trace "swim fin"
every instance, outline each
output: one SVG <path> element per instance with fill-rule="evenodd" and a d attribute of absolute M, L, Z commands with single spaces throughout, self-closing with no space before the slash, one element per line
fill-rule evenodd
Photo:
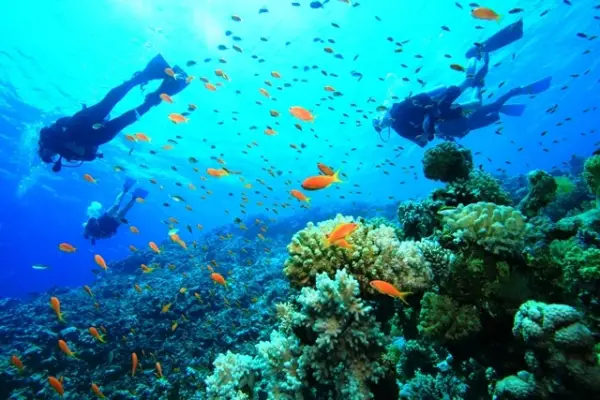
<path fill-rule="evenodd" d="M 187 80 L 188 76 L 186 72 L 178 66 L 175 66 L 172 68 L 176 75 L 176 78 L 169 76 L 165 77 L 162 82 L 158 89 L 154 92 L 147 95 L 145 101 L 151 104 L 159 104 L 161 100 L 160 97 L 161 94 L 166 94 L 172 96 L 182 91 L 188 84 Z"/>
<path fill-rule="evenodd" d="M 166 76 L 165 69 L 170 67 L 167 62 L 161 54 L 157 54 L 154 58 L 149 61 L 143 71 L 137 72 L 134 76 L 142 85 L 152 80 L 162 79 Z"/>
<path fill-rule="evenodd" d="M 136 181 L 135 179 L 131 178 L 127 177 L 129 178 L 126 178 L 123 188 L 123 192 L 127 192 L 135 185 Z"/>
<path fill-rule="evenodd" d="M 526 107 L 524 104 L 505 104 L 500 108 L 499 112 L 508 116 L 512 116 L 517 117 L 522 115 Z"/>
<path fill-rule="evenodd" d="M 540 80 L 528 85 L 521 87 L 522 94 L 530 95 L 542 93 L 550 88 L 552 77 L 547 77 L 541 80 Z"/>
<path fill-rule="evenodd" d="M 522 38 L 523 36 L 523 19 L 507 26 L 493 35 L 482 43 L 479 43 L 469 49 L 466 54 L 466 58 L 471 58 L 482 52 L 492 52 L 500 49 Z"/>
<path fill-rule="evenodd" d="M 140 188 L 136 188 L 132 194 L 132 197 L 138 199 L 136 198 L 140 198 L 144 199 L 147 197 L 148 193 L 148 191 Z"/>

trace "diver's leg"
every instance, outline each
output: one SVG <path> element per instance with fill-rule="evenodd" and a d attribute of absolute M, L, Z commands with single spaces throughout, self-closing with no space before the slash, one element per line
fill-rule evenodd
<path fill-rule="evenodd" d="M 468 121 L 468 126 L 469 130 L 476 130 L 490 125 L 500 120 L 499 112 L 485 112 L 477 111 L 469 116 Z"/>
<path fill-rule="evenodd" d="M 106 213 L 111 216 L 116 216 L 123 200 L 124 198 L 125 192 L 121 192 L 117 197 L 114 202 L 112 206 L 108 209 Z"/>
<path fill-rule="evenodd" d="M 116 118 L 107 122 L 104 126 L 97 134 L 97 139 L 98 145 L 104 144 L 109 142 L 128 126 L 134 123 L 138 120 L 152 108 L 160 104 L 160 98 L 149 98 L 147 97 L 145 102 L 135 109 L 128 111 Z"/>
<path fill-rule="evenodd" d="M 119 211 L 118 211 L 117 215 L 116 215 L 118 219 L 124 219 L 126 215 L 131 209 L 134 205 L 136 201 L 136 197 L 132 196 L 132 197 L 125 207 Z"/>
<path fill-rule="evenodd" d="M 432 98 L 440 97 L 440 96 L 444 95 L 448 88 L 448 86 L 446 85 L 440 85 L 433 88 L 428 91 L 423 93 L 423 94 L 427 95 Z"/>

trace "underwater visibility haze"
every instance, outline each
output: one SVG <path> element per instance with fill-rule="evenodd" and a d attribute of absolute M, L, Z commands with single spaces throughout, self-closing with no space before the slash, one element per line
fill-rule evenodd
<path fill-rule="evenodd" d="M 95 1 L 53 0 L 13 3 L 0 17 L 0 247 L 3 257 L 0 279 L 0 399 L 551 399 L 600 398 L 600 153 L 598 137 L 600 90 L 600 3 L 595 0 L 517 0 L 477 2 L 446 0 L 297 0 L 99 0 Z"/>

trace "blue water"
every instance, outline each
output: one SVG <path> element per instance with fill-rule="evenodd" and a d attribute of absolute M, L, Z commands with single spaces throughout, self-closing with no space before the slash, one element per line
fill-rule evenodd
<path fill-rule="evenodd" d="M 306 0 L 294 8 L 289 0 L 240 1 L 181 0 L 177 1 L 111 0 L 94 1 L 50 0 L 11 2 L 0 15 L 0 248 L 2 256 L 0 296 L 23 296 L 55 286 L 80 286 L 92 280 L 93 254 L 101 254 L 109 263 L 127 257 L 131 243 L 139 248 L 167 239 L 167 226 L 160 221 L 173 217 L 178 218 L 184 239 L 191 240 L 184 226 L 202 224 L 205 231 L 227 224 L 235 235 L 234 217 L 243 217 L 240 210 L 242 192 L 248 195 L 247 216 L 262 213 L 277 218 L 311 214 L 287 193 L 307 176 L 317 173 L 317 161 L 339 168 L 348 176 L 346 183 L 312 194 L 312 204 L 333 212 L 359 201 L 379 206 L 395 204 L 404 199 L 424 196 L 436 185 L 422 177 L 420 161 L 424 151 L 394 134 L 388 143 L 381 142 L 369 123 L 377 106 L 396 95 L 402 98 L 421 89 L 417 77 L 427 82 L 426 88 L 459 82 L 463 76 L 449 68 L 450 63 L 466 64 L 464 54 L 473 42 L 480 41 L 508 23 L 524 17 L 525 38 L 491 56 L 492 67 L 485 84 L 496 93 L 552 74 L 553 88 L 532 100 L 526 99 L 527 111 L 521 118 L 504 117 L 504 130 L 499 136 L 493 127 L 474 132 L 461 143 L 473 150 L 477 164 L 492 172 L 503 168 L 510 176 L 537 168 L 549 169 L 568 161 L 572 154 L 588 155 L 595 146 L 598 111 L 582 112 L 597 105 L 599 98 L 599 41 L 577 37 L 577 33 L 600 34 L 597 1 L 572 0 L 571 6 L 561 0 L 529 1 L 489 1 L 484 4 L 505 15 L 499 23 L 472 19 L 467 1 L 461 11 L 452 0 L 410 1 L 361 1 L 358 7 L 333 0 L 322 9 L 311 9 Z M 153 143 L 137 143 L 132 156 L 123 134 L 102 148 L 106 158 L 55 174 L 35 156 L 38 129 L 101 99 L 108 90 L 142 68 L 159 51 L 172 64 L 199 63 L 187 72 L 224 85 L 209 93 L 198 79 L 176 97 L 174 105 L 162 104 L 123 133 L 145 132 Z M 142 232 L 136 236 L 122 226 L 117 236 L 92 247 L 81 235 L 88 205 L 95 200 L 108 208 L 119 191 L 126 174 L 112 169 L 119 164 L 150 193 L 146 204 L 137 204 L 127 217 Z M 318 119 L 300 132 L 286 109 L 296 104 L 314 111 Z M 202 181 L 206 167 L 219 168 L 216 157 L 224 159 L 227 167 L 243 175 Z M 198 105 L 188 124 L 172 125 L 166 114 L 186 110 L 188 102 Z M 113 112 L 113 116 L 141 104 L 143 96 L 135 89 Z M 344 95 L 327 100 L 323 85 L 332 85 Z M 70 255 L 57 250 L 60 242 L 69 242 L 79 249 Z M 171 151 L 161 147 L 178 134 L 185 138 Z M 215 76 L 214 69 L 221 68 L 232 78 L 230 83 Z M 401 54 L 387 37 L 407 42 Z M 280 133 L 275 137 L 262 134 L 268 124 Z M 276 100 L 264 99 L 257 90 L 267 88 Z M 198 158 L 198 174 L 186 160 L 191 156 Z M 329 45 L 344 59 L 338 59 L 322 50 Z M 82 174 L 90 174 L 99 181 L 95 185 L 85 181 Z M 168 196 L 183 195 L 186 203 L 174 203 Z M 49 264 L 47 271 L 33 270 L 32 264 Z M 526 10 L 514 16 L 506 13 L 517 6 Z M 359 82 L 350 72 L 354 70 L 365 75 Z M 282 115 L 273 119 L 268 110 L 277 109 Z M 230 49 L 233 44 L 241 46 L 243 54 Z M 363 109 L 370 119 L 364 119 L 355 109 Z M 242 23 L 231 20 L 233 13 L 242 17 Z M 307 145 L 300 153 L 289 146 Z M 279 71 L 281 79 L 271 77 L 271 71 Z M 340 77 L 323 76 L 321 69 Z M 554 115 L 545 111 L 558 104 Z M 187 188 L 189 182 L 198 188 L 194 192 Z M 303 72 L 304 65 L 319 67 Z M 263 5 L 270 12 L 258 14 Z M 276 208 L 277 215 L 263 208 Z M 229 50 L 217 50 L 223 43 Z M 246 147 L 255 140 L 257 147 Z"/>

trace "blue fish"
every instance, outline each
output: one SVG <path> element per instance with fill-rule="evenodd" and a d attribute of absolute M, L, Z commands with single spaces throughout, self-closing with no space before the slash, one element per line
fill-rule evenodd
<path fill-rule="evenodd" d="M 266 8 L 264 7 L 259 10 L 259 14 L 266 13 L 267 13 L 270 11 Z"/>
<path fill-rule="evenodd" d="M 325 0 L 322 2 L 318 1 L 314 1 L 310 3 L 310 7 L 314 9 L 316 9 L 323 8 L 325 4 L 326 4 L 331 0 Z"/>

